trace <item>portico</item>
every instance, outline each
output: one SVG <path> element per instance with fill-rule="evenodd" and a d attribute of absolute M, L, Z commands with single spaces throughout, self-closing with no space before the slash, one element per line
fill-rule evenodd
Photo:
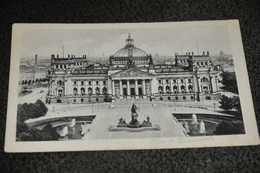
<path fill-rule="evenodd" d="M 147 78 L 145 79 L 112 79 L 112 95 L 117 98 L 123 99 L 124 98 L 146 98 L 146 96 L 150 96 L 151 83 L 151 79 Z"/>
<path fill-rule="evenodd" d="M 151 86 L 152 74 L 135 69 L 129 69 L 122 71 L 115 74 L 111 76 L 112 86 L 112 96 L 115 98 L 121 98 L 119 99 L 128 98 L 147 98 L 147 96 L 151 96 Z"/>

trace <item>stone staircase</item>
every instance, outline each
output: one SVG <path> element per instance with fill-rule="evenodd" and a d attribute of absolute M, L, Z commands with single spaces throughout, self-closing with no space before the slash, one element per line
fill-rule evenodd
<path fill-rule="evenodd" d="M 148 99 L 117 99 L 111 104 L 118 105 L 132 105 L 133 103 L 138 104 L 151 104 L 152 102 Z"/>

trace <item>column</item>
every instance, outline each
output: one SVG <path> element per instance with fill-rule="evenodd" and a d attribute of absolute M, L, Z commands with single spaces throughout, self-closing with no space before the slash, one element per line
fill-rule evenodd
<path fill-rule="evenodd" d="M 209 77 L 210 81 L 210 93 L 214 92 L 213 91 L 213 80 L 212 82 L 213 76 L 211 76 Z"/>
<path fill-rule="evenodd" d="M 138 88 L 138 80 L 135 80 L 135 95 L 138 96 L 139 95 Z"/>
<path fill-rule="evenodd" d="M 128 79 L 127 82 L 127 95 L 130 96 L 130 83 Z"/>
<path fill-rule="evenodd" d="M 181 91 L 180 86 L 180 79 L 178 78 L 176 78 L 177 82 L 177 92 L 179 93 Z"/>
<path fill-rule="evenodd" d="M 77 94 L 80 95 L 81 93 L 80 81 L 77 81 Z"/>
<path fill-rule="evenodd" d="M 73 92 L 71 79 L 72 78 L 68 77 L 67 82 L 67 95 L 72 95 Z"/>
<path fill-rule="evenodd" d="M 219 90 L 218 85 L 218 79 L 216 75 L 215 78 L 216 90 L 217 92 Z"/>
<path fill-rule="evenodd" d="M 146 94 L 145 81 L 146 80 L 142 80 L 142 86 L 143 92 L 143 96 L 147 95 Z"/>
<path fill-rule="evenodd" d="M 165 87 L 164 83 L 164 79 L 161 79 L 162 83 L 162 92 L 163 94 L 165 90 L 164 86 Z"/>
<path fill-rule="evenodd" d="M 55 86 L 53 80 L 51 78 L 51 95 L 54 95 L 54 90 Z"/>
<path fill-rule="evenodd" d="M 53 83 L 53 88 L 54 94 L 52 95 L 56 96 L 56 81 L 57 83 L 56 79 Z"/>
<path fill-rule="evenodd" d="M 173 93 L 173 89 L 172 82 L 173 82 L 171 78 L 169 79 L 170 85 L 170 93 Z"/>
<path fill-rule="evenodd" d="M 64 84 L 64 94 L 66 97 L 68 89 L 68 88 L 67 84 L 68 86 L 68 83 L 65 79 Z"/>
<path fill-rule="evenodd" d="M 157 80 L 156 79 L 152 79 L 150 82 L 151 94 L 152 95 L 155 93 L 157 93 L 158 83 L 157 85 Z"/>
<path fill-rule="evenodd" d="M 112 94 L 112 85 L 111 87 L 112 83 L 112 82 L 110 78 L 108 78 L 107 85 L 107 92 L 109 95 Z"/>
<path fill-rule="evenodd" d="M 193 92 L 198 92 L 198 84 L 197 80 L 196 75 L 193 75 Z"/>
<path fill-rule="evenodd" d="M 189 92 L 188 87 L 188 78 L 185 78 L 185 89 L 187 93 Z"/>
<path fill-rule="evenodd" d="M 85 81 L 85 94 L 89 95 L 88 94 L 88 81 Z"/>
<path fill-rule="evenodd" d="M 200 77 L 197 77 L 198 83 L 199 92 L 201 92 L 202 88 L 201 90 L 201 82 Z"/>
<path fill-rule="evenodd" d="M 124 95 L 123 94 L 122 81 L 123 80 L 119 80 L 120 90 L 120 96 Z"/>
<path fill-rule="evenodd" d="M 95 81 L 93 79 L 92 84 L 92 92 L 94 96 L 96 94 L 95 85 Z"/>
<path fill-rule="evenodd" d="M 104 83 L 100 81 L 99 84 L 99 91 L 101 96 L 103 93 L 103 87 L 101 83 Z"/>
<path fill-rule="evenodd" d="M 115 93 L 115 82 L 116 81 L 112 80 L 112 94 L 114 97 Z"/>

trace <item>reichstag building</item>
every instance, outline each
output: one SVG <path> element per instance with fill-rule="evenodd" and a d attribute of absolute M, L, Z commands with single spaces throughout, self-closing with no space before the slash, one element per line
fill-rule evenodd
<path fill-rule="evenodd" d="M 176 53 L 173 63 L 167 64 L 154 64 L 152 56 L 134 45 L 134 41 L 129 34 L 126 40 L 126 44 L 123 48 L 118 50 L 115 54 L 110 56 L 107 64 L 90 63 L 87 59 L 86 54 L 81 57 L 77 57 L 69 54 L 67 58 L 51 55 L 51 70 L 49 70 L 47 77 L 49 82 L 48 87 L 48 94 L 46 98 L 46 103 L 85 103 L 108 102 L 112 102 L 117 99 L 146 99 L 160 101 L 192 101 L 215 100 L 219 98 L 218 89 L 219 91 L 218 80 L 220 72 L 219 66 L 213 66 L 209 52 L 205 52 L 201 55 L 194 55 L 194 53 L 187 53 L 183 56 Z"/>

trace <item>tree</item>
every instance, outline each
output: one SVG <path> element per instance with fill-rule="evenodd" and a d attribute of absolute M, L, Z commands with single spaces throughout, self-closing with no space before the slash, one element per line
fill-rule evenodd
<path fill-rule="evenodd" d="M 229 96 L 222 95 L 219 102 L 220 104 L 220 106 L 219 107 L 225 110 L 229 110 L 233 108 L 232 102 L 232 98 L 228 97 Z"/>
<path fill-rule="evenodd" d="M 240 100 L 238 96 L 229 97 L 224 95 L 222 95 L 222 97 L 220 99 L 219 103 L 221 104 L 220 107 L 221 108 L 225 110 L 235 109 L 238 113 L 242 113 L 241 112 Z"/>
<path fill-rule="evenodd" d="M 24 121 L 31 118 L 37 118 L 43 116 L 47 113 L 48 109 L 42 101 L 38 99 L 35 103 L 29 103 L 31 104 L 25 103 L 21 105 L 20 103 L 18 106 L 17 117 L 19 120 L 20 121 Z"/>
<path fill-rule="evenodd" d="M 60 135 L 56 132 L 55 128 L 53 128 L 51 124 L 47 123 L 49 124 L 44 125 L 46 126 L 41 130 L 36 127 L 28 127 L 26 130 L 19 133 L 17 133 L 17 140 L 20 141 L 43 141 L 58 140 L 59 136 Z"/>
<path fill-rule="evenodd" d="M 217 135 L 221 135 L 236 134 L 243 134 L 245 133 L 244 126 L 242 121 L 238 121 L 239 120 L 235 121 L 223 121 L 220 123 L 218 125 L 213 133 L 213 134 Z"/>
<path fill-rule="evenodd" d="M 34 103 L 29 103 L 31 104 L 26 103 L 18 105 L 17 114 L 17 121 L 16 134 L 17 140 L 27 141 L 42 140 L 52 140 L 56 139 L 54 130 L 50 124 L 45 126 L 45 129 L 41 130 L 38 129 L 34 127 L 28 127 L 28 125 L 24 122 L 28 119 L 33 118 L 37 118 L 43 116 L 47 113 L 48 109 L 45 105 L 41 100 L 38 100 Z"/>
<path fill-rule="evenodd" d="M 236 80 L 235 72 L 224 72 L 219 75 L 223 78 L 222 79 L 221 83 L 224 85 L 225 85 L 225 89 L 226 89 L 231 92 L 236 93 L 238 93 L 237 81 Z"/>
<path fill-rule="evenodd" d="M 47 114 L 48 109 L 42 101 L 38 99 L 35 104 L 35 105 L 37 109 L 37 113 L 36 118 L 43 116 L 45 116 L 46 112 Z"/>

